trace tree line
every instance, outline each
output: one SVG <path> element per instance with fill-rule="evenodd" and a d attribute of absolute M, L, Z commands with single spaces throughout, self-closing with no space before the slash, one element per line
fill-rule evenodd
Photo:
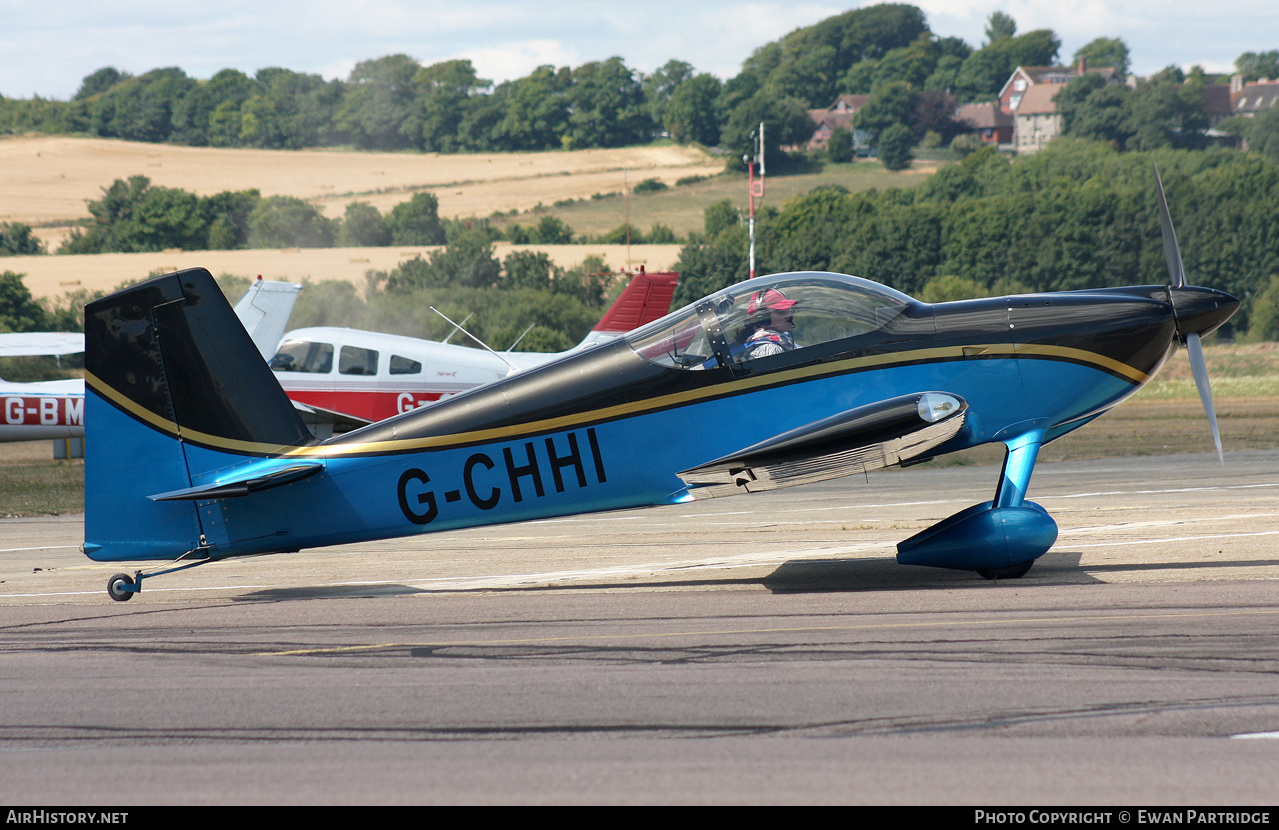
<path fill-rule="evenodd" d="M 841 93 L 871 96 L 854 122 L 892 167 L 906 164 L 909 148 L 923 141 L 949 142 L 963 132 L 952 116 L 960 104 L 993 99 L 1016 67 L 1056 64 L 1062 43 L 1051 29 L 1018 33 L 1015 19 L 1001 11 L 990 14 L 981 47 L 931 32 L 922 10 L 908 4 L 880 4 L 831 17 L 755 49 L 736 76 L 724 81 L 674 58 L 648 76 L 625 65 L 619 56 L 574 67 L 540 66 L 525 77 L 497 84 L 480 77 L 470 60 L 450 60 L 426 66 L 403 54 L 359 62 L 344 81 L 275 67 L 249 74 L 226 68 L 207 80 L 193 79 L 177 67 L 159 68 L 135 77 L 109 66 L 86 76 L 71 101 L 0 99 L 0 132 L 43 131 L 202 146 L 290 149 L 344 145 L 382 151 L 491 152 L 610 147 L 646 142 L 664 133 L 676 141 L 721 147 L 731 167 L 755 150 L 752 134 L 763 121 L 769 164 L 783 163 L 782 147 L 804 144 L 815 129 L 808 111 L 829 106 Z M 1181 71 L 1170 67 L 1150 90 L 1077 81 L 1066 100 L 1067 132 L 1139 149 L 1178 145 L 1178 137 L 1191 137 L 1204 120 L 1202 100 L 1191 93 L 1206 77 L 1193 70 L 1186 89 L 1170 90 Z M 1126 74 L 1131 60 L 1126 45 L 1118 38 L 1098 37 L 1077 51 L 1073 59 Z M 1246 79 L 1279 77 L 1279 51 L 1241 54 L 1235 66 Z"/>
<path fill-rule="evenodd" d="M 228 250 L 249 248 L 430 246 L 451 244 L 469 232 L 490 242 L 507 241 L 517 244 L 632 243 L 672 244 L 680 241 L 669 227 L 658 223 L 647 230 L 625 224 L 595 237 L 582 236 L 560 218 L 546 213 L 527 226 L 512 222 L 500 227 L 487 218 L 448 219 L 440 217 L 437 197 L 425 190 L 394 206 L 386 215 L 367 202 L 349 202 L 342 218 L 330 219 L 316 205 L 296 197 L 280 195 L 263 198 L 258 190 L 224 191 L 205 197 L 182 189 L 153 185 L 148 177 L 136 175 L 103 188 L 101 197 L 88 203 L 90 218 L 84 226 L 75 228 L 56 253 L 65 254 L 153 252 L 176 248 L 187 250 Z M 25 223 L 0 223 L 0 256 L 45 254 L 44 246 Z"/>
<path fill-rule="evenodd" d="M 340 82 L 275 66 L 252 74 L 226 68 L 207 80 L 196 80 L 177 67 L 159 68 L 135 77 L 109 66 L 86 76 L 71 101 L 0 99 L 0 131 L 34 130 L 215 147 L 295 148 L 346 145 L 375 150 L 415 150 L 446 153 L 624 146 L 648 141 L 664 131 L 677 141 L 724 147 L 730 160 L 752 150 L 751 133 L 764 120 L 769 153 L 806 141 L 814 129 L 807 110 L 826 107 L 841 93 L 874 94 L 898 84 L 912 90 L 912 102 L 903 105 L 899 89 L 872 104 L 869 118 L 907 124 L 919 138 L 929 130 L 953 128 L 947 119 L 957 103 L 992 97 L 1018 64 L 1040 65 L 1055 62 L 1061 41 L 1048 29 L 1017 35 L 1014 21 L 1002 12 L 992 15 L 987 44 L 975 49 L 957 38 L 934 35 L 920 9 L 907 4 L 882 4 L 837 15 L 757 48 L 734 77 L 724 82 L 674 58 L 648 76 L 627 66 L 617 57 L 571 67 L 541 66 L 523 78 L 496 84 L 479 76 L 470 60 L 452 60 L 425 66 L 403 54 L 362 61 Z"/>

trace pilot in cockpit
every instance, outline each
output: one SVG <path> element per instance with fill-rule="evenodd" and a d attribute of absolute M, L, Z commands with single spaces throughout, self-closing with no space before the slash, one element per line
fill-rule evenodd
<path fill-rule="evenodd" d="M 798 301 L 788 298 L 781 290 L 771 288 L 758 291 L 749 298 L 747 309 L 747 321 L 740 331 L 737 339 L 742 345 L 741 359 L 753 359 L 783 353 L 798 348 L 793 336 L 793 313 Z"/>

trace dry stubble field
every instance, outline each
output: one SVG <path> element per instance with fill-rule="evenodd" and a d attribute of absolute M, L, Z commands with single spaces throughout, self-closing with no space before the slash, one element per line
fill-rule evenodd
<path fill-rule="evenodd" d="M 31 225 L 52 250 L 70 233 L 69 223 L 88 217 L 87 205 L 115 180 L 143 174 L 155 184 L 207 195 L 226 190 L 258 189 L 263 195 L 291 195 L 314 202 L 332 217 L 340 217 L 349 202 L 364 200 L 385 213 L 420 190 L 435 193 L 443 216 L 488 216 L 495 212 L 524 211 L 566 199 L 587 199 L 598 193 L 617 193 L 647 177 L 671 184 L 686 176 L 718 174 L 724 164 L 698 149 L 673 145 L 542 153 L 456 155 L 322 151 L 280 151 L 186 147 L 58 136 L 0 137 L 0 222 L 19 221 Z M 161 269 L 201 266 L 213 272 L 282 279 L 348 279 L 358 282 L 369 269 L 386 270 L 431 248 L 383 248 L 112 254 L 89 257 L 21 257 L 5 259 L 4 268 L 26 274 L 26 286 L 38 297 L 54 297 L 78 288 L 106 290 Z M 668 270 L 678 256 L 678 246 L 574 246 L 541 246 L 562 266 L 571 266 L 594 254 L 616 269 Z M 619 198 L 615 226 L 625 222 L 625 206 Z"/>

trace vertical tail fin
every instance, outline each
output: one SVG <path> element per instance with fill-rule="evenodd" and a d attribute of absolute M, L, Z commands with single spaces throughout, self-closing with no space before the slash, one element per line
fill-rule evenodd
<path fill-rule="evenodd" d="M 678 282 L 679 274 L 674 272 L 648 273 L 641 268 L 601 320 L 579 345 L 586 345 L 611 339 L 664 316 L 669 312 L 674 292 Z"/>
<path fill-rule="evenodd" d="M 94 559 L 168 558 L 205 545 L 205 529 L 196 503 L 153 502 L 148 495 L 197 485 L 203 473 L 310 443 L 313 439 L 209 273 L 201 268 L 155 277 L 86 306 L 86 552 Z"/>
<path fill-rule="evenodd" d="M 249 334 L 262 357 L 268 361 L 275 355 L 297 297 L 302 288 L 299 284 L 275 281 L 265 281 L 259 276 L 234 308 L 235 314 Z"/>

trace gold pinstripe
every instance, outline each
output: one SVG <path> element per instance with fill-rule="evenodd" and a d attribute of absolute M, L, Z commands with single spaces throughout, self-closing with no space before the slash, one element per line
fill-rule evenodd
<path fill-rule="evenodd" d="M 1090 364 L 1119 375 L 1137 384 L 1146 383 L 1150 375 L 1124 363 L 1094 352 L 1066 347 L 1036 344 L 989 344 L 932 348 L 854 358 L 736 380 L 715 386 L 665 395 L 640 401 L 509 426 L 424 438 L 328 445 L 284 446 L 234 440 L 185 429 L 180 433 L 184 439 L 212 447 L 240 453 L 292 457 L 335 457 L 429 449 L 459 444 L 483 443 L 527 434 L 566 429 L 586 423 L 623 417 L 639 413 L 811 378 L 885 366 L 979 355 L 983 357 L 1013 356 L 1059 358 Z M 94 390 L 134 416 L 158 430 L 176 436 L 180 434 L 177 425 L 138 405 L 87 372 L 86 381 Z"/>

